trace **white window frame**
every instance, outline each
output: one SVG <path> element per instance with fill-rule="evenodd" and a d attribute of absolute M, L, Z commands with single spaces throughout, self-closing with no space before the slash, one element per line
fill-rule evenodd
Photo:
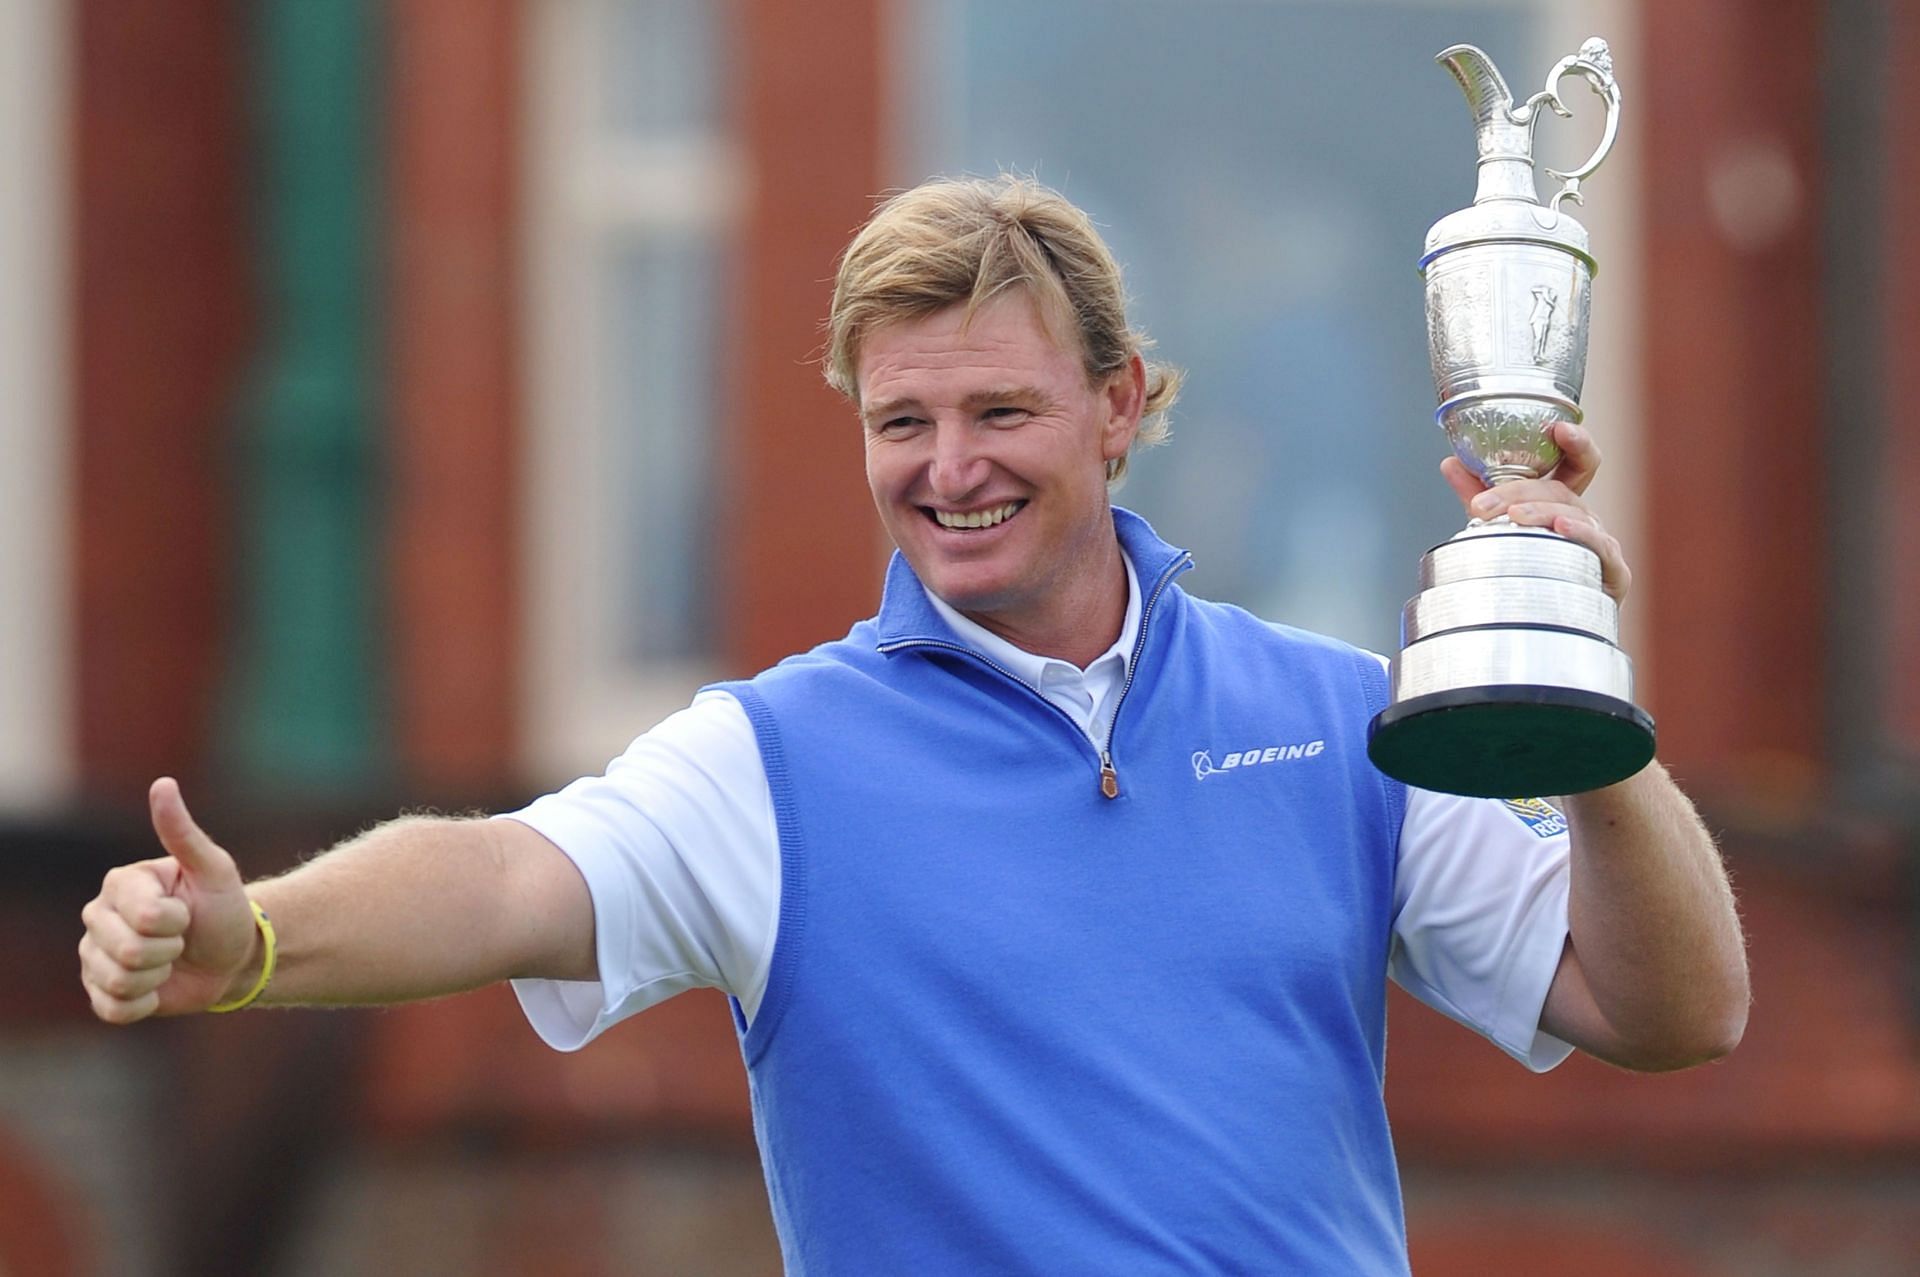
<path fill-rule="evenodd" d="M 612 352 L 596 325 L 595 280 L 611 249 L 697 225 L 726 235 L 741 224 L 746 198 L 744 164 L 733 141 L 723 136 L 619 138 L 595 132 L 602 31 L 613 0 L 538 0 L 529 13 L 525 103 L 525 427 L 522 446 L 523 698 L 521 763 L 528 779 L 544 784 L 599 770 L 637 734 L 686 703 L 694 689 L 714 676 L 716 662 L 664 660 L 636 663 L 620 654 L 613 603 L 594 583 L 614 579 L 619 548 L 602 473 L 603 425 L 612 416 L 598 396 Z"/>
<path fill-rule="evenodd" d="M 0 280 L 0 387 L 0 551 L 0 810 L 50 810 L 69 801 L 75 786 L 72 552 L 70 538 L 71 480 L 69 197 L 70 184 L 71 15 L 62 0 L 17 0 L 0 6 L 0 174 Z"/>

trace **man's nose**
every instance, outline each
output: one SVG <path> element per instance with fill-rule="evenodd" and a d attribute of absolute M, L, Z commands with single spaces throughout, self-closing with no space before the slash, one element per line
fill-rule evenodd
<path fill-rule="evenodd" d="M 977 433 L 966 424 L 941 423 L 934 429 L 934 452 L 930 467 L 929 481 L 935 495 L 945 500 L 958 500 L 972 493 L 984 484 L 991 469 L 991 463 L 981 449 Z"/>

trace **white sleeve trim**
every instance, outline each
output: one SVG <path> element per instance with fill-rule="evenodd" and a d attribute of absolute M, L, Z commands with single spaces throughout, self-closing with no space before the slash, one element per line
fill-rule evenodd
<path fill-rule="evenodd" d="M 765 993 L 777 932 L 780 885 L 779 845 L 771 795 L 752 726 L 739 702 L 727 693 L 711 690 L 637 739 L 598 777 L 585 778 L 502 817 L 525 824 L 557 845 L 581 871 L 593 902 L 598 981 L 516 980 L 512 986 L 531 1025 L 543 1040 L 560 1051 L 575 1051 L 621 1020 L 689 988 L 717 987 L 737 998 L 750 1022 Z"/>
<path fill-rule="evenodd" d="M 1396 879 L 1393 938 L 1389 969 L 1392 978 L 1417 998 L 1486 1037 L 1532 1071 L 1547 1071 L 1566 1059 L 1573 1047 L 1540 1030 L 1540 1017 L 1566 943 L 1569 845 L 1565 829 L 1544 836 L 1499 800 L 1462 798 L 1409 787 Z"/>

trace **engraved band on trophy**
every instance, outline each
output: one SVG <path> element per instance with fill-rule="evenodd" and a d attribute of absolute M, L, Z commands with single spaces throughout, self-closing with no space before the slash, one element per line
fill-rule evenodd
<path fill-rule="evenodd" d="M 1402 613 L 1402 649 L 1391 665 L 1389 705 L 1369 725 L 1369 756 L 1386 774 L 1419 787 L 1465 795 L 1497 797 L 1570 794 L 1614 783 L 1640 770 L 1654 755 L 1654 721 L 1632 701 L 1632 662 L 1618 646 L 1618 604 L 1602 590 L 1599 558 L 1589 548 L 1544 529 L 1517 525 L 1503 517 L 1469 526 L 1422 557 L 1418 592 Z M 1620 100 L 1607 44 L 1596 37 L 1551 69 L 1544 90 L 1517 105 L 1492 60 L 1474 46 L 1456 45 L 1436 56 L 1464 89 L 1477 128 L 1478 184 L 1473 205 L 1443 218 L 1428 231 L 1422 262 L 1431 361 L 1439 400 L 1436 417 L 1461 461 L 1488 484 L 1546 475 L 1560 459 L 1548 430 L 1555 419 L 1580 422 L 1593 261 L 1586 229 L 1560 206 L 1584 202 L 1579 183 L 1599 166 L 1616 137 Z M 1585 78 L 1606 103 L 1604 133 L 1593 156 L 1570 172 L 1546 171 L 1563 186 L 1543 205 L 1535 192 L 1532 134 L 1541 106 L 1570 117 L 1556 87 L 1570 73 Z"/>

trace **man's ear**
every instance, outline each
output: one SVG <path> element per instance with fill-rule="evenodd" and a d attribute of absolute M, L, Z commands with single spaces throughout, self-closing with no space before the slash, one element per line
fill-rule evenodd
<path fill-rule="evenodd" d="M 1143 356 L 1136 352 L 1121 369 L 1117 370 L 1107 378 L 1104 389 L 1104 405 L 1106 412 L 1101 441 L 1103 457 L 1110 462 L 1125 456 L 1132 445 L 1140 425 L 1146 394 L 1146 370 Z"/>

